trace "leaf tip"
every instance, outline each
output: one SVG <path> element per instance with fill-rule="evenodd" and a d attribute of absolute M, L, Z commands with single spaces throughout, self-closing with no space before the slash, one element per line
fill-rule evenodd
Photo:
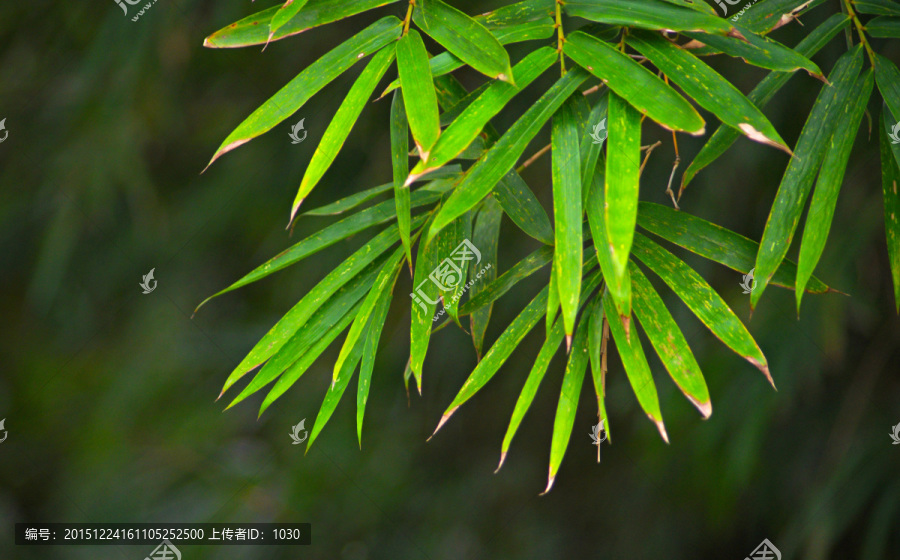
<path fill-rule="evenodd" d="M 670 443 L 663 421 L 660 419 L 658 420 L 651 417 L 651 421 L 652 419 L 656 425 L 660 435 L 667 445 Z"/>
<path fill-rule="evenodd" d="M 546 495 L 551 489 L 555 481 L 555 476 L 552 472 L 552 468 L 551 466 L 551 471 L 548 475 L 548 480 L 547 485 L 544 491 L 539 494 L 541 496 Z"/>
<path fill-rule="evenodd" d="M 455 411 L 457 410 L 458 406 L 457 406 L 450 409 L 444 413 L 440 420 L 438 425 L 433 433 L 426 441 L 430 441 L 446 422 Z"/>
<path fill-rule="evenodd" d="M 498 465 L 494 472 L 496 474 L 500 470 L 503 465 L 504 464 L 507 453 L 508 452 L 504 451 L 502 452 L 501 453 L 500 460 Z"/>

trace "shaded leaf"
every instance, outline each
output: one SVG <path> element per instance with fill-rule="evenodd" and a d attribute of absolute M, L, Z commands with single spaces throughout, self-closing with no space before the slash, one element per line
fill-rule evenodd
<path fill-rule="evenodd" d="M 624 275 L 616 275 L 611 246 L 608 239 L 605 212 L 605 205 L 604 188 L 599 177 L 595 177 L 586 208 L 593 243 L 599 264 L 608 288 L 619 315 L 626 317 L 631 316 L 631 283 L 627 268 Z"/>
<path fill-rule="evenodd" d="M 859 13 L 878 15 L 887 15 L 900 16 L 900 4 L 892 0 L 854 0 L 853 5 L 855 11 Z"/>
<path fill-rule="evenodd" d="M 887 130 L 893 131 L 895 126 L 887 110 L 883 110 L 883 126 L 879 127 L 883 193 L 884 203 L 885 229 L 890 267 L 893 281 L 896 311 L 900 314 L 900 194 L 898 194 L 898 183 L 900 183 L 900 143 L 894 144 L 888 140 Z"/>
<path fill-rule="evenodd" d="M 411 270 L 412 262 L 410 235 L 410 194 L 409 189 L 405 182 L 409 167 L 408 147 L 409 131 L 405 110 L 403 104 L 402 91 L 394 91 L 390 112 L 390 134 L 394 195 L 400 235 Z"/>
<path fill-rule="evenodd" d="M 865 28 L 866 32 L 873 37 L 890 38 L 900 38 L 900 17 L 883 16 L 879 16 L 866 23 Z"/>
<path fill-rule="evenodd" d="M 552 261 L 553 251 L 552 247 L 543 246 L 518 262 L 496 279 L 483 288 L 460 308 L 459 316 L 470 314 L 494 301 L 503 295 L 522 280 L 529 277 Z"/>
<path fill-rule="evenodd" d="M 741 18 L 741 24 L 757 33 L 767 33 L 796 19 L 799 14 L 808 9 L 824 2 L 824 0 L 764 0 L 752 5 L 752 9 L 747 11 Z"/>
<path fill-rule="evenodd" d="M 691 8 L 677 6 L 662 0 L 629 0 L 625 2 L 618 0 L 576 0 L 564 2 L 565 12 L 572 16 L 585 18 L 591 21 L 657 30 L 688 31 L 696 30 L 715 33 L 728 34 L 733 27 L 724 19 Z"/>
<path fill-rule="evenodd" d="M 375 357 L 378 349 L 378 345 L 390 306 L 393 287 L 383 291 L 373 313 L 367 333 L 361 362 L 357 393 L 357 428 L 358 442 L 361 448 L 361 435 L 366 404 L 370 390 Z"/>
<path fill-rule="evenodd" d="M 900 71 L 895 64 L 883 56 L 875 53 L 875 61 L 874 68 L 876 81 L 883 98 L 889 109 L 892 114 L 900 116 Z"/>
<path fill-rule="evenodd" d="M 547 214 L 527 184 L 515 170 L 510 170 L 494 187 L 493 194 L 500 203 L 504 211 L 521 230 L 533 238 L 547 245 L 554 245 L 554 239 L 553 229 Z"/>
<path fill-rule="evenodd" d="M 482 263 L 476 264 L 473 260 L 469 274 L 474 281 L 469 292 L 469 301 L 476 297 L 497 278 L 497 258 L 500 228 L 503 212 L 498 202 L 492 197 L 488 197 L 476 217 L 472 240 L 474 245 L 482 252 Z M 491 316 L 492 304 L 488 303 L 474 311 L 470 317 L 470 328 L 477 357 L 481 358 L 484 339 L 487 327 Z"/>
<path fill-rule="evenodd" d="M 604 216 L 606 224 L 606 235 L 610 249 L 614 275 L 617 282 L 622 282 L 625 276 L 636 223 L 639 185 L 641 122 L 640 114 L 618 95 L 611 93 L 609 97 L 609 135 L 607 141 L 607 154 L 605 180 Z"/>

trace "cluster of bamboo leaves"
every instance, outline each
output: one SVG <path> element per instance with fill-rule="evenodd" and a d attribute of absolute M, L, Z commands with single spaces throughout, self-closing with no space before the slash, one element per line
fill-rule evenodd
<path fill-rule="evenodd" d="M 754 306 L 769 284 L 795 290 L 798 312 L 803 293 L 830 291 L 813 273 L 824 247 L 849 155 L 876 83 L 884 104 L 878 119 L 884 182 L 885 222 L 894 287 L 900 302 L 900 201 L 897 190 L 900 144 L 889 141 L 900 129 L 900 70 L 872 49 L 871 38 L 900 38 L 900 5 L 891 0 L 850 0 L 792 48 L 766 36 L 824 1 L 760 0 L 737 23 L 717 16 L 713 8 L 699 0 L 524 0 L 473 18 L 441 0 L 415 0 L 398 6 L 399 15 L 380 18 L 312 63 L 250 115 L 226 138 L 211 160 L 268 131 L 298 111 L 318 91 L 365 58 L 365 64 L 324 133 L 307 168 L 290 211 L 290 223 L 309 215 L 340 217 L 337 221 L 294 245 L 212 297 L 255 282 L 363 230 L 372 238 L 302 297 L 256 345 L 228 377 L 222 394 L 252 370 L 259 369 L 229 407 L 273 383 L 262 403 L 260 415 L 301 377 L 328 346 L 346 331 L 330 385 L 309 438 L 310 447 L 330 417 L 358 366 L 357 429 L 359 438 L 381 332 L 399 275 L 407 268 L 416 287 L 466 238 L 480 250 L 487 271 L 459 302 L 469 271 L 449 290 L 425 281 L 426 301 L 442 300 L 448 320 L 434 327 L 435 304 L 411 305 L 410 356 L 404 382 L 413 377 L 420 393 L 426 354 L 433 333 L 449 324 L 469 330 L 479 362 L 444 413 L 437 428 L 488 383 L 527 334 L 543 321 L 546 335 L 518 399 L 501 449 L 501 464 L 555 354 L 565 338 L 568 357 L 554 422 L 547 489 L 552 485 L 569 441 L 585 373 L 590 366 L 599 417 L 610 428 L 605 406 L 607 351 L 615 346 L 640 406 L 667 441 L 655 384 L 644 352 L 647 340 L 678 387 L 705 418 L 712 410 L 706 382 L 683 334 L 648 275 L 656 275 L 721 342 L 755 366 L 772 382 L 765 356 L 737 315 L 704 279 L 660 242 L 668 242 L 744 274 L 755 268 Z M 677 209 L 639 200 L 642 126 L 660 126 L 675 133 L 703 136 L 708 127 L 696 105 L 722 121 L 684 173 L 678 196 L 701 169 L 719 157 L 740 135 L 791 154 L 760 243 Z M 396 76 L 379 95 L 391 95 L 390 128 L 393 180 L 298 216 L 303 201 L 324 177 L 363 110 L 396 64 Z M 289 0 L 223 28 L 206 39 L 207 47 L 225 48 L 263 45 L 394 2 L 390 0 Z M 800 79 L 821 81 L 821 91 L 792 150 L 761 110 L 799 69 Z M 515 167 L 538 132 L 548 123 L 551 130 L 552 220 Z M 516 284 L 549 265 L 551 278 L 484 353 L 483 347 L 493 305 Z M 542 246 L 500 275 L 495 271 L 502 215 Z M 772 71 L 749 94 L 745 95 L 702 60 L 717 54 Z M 546 73 L 560 76 L 504 133 L 490 122 L 514 97 Z M 848 47 L 827 75 L 810 58 L 841 34 Z M 815 181 L 797 264 L 785 259 Z M 484 84 L 469 92 L 452 74 L 465 65 L 484 75 Z M 513 65 L 504 45 L 525 42 L 534 49 Z M 590 129 L 607 121 L 608 137 L 598 144 Z M 429 53 L 424 37 L 443 51 Z"/>

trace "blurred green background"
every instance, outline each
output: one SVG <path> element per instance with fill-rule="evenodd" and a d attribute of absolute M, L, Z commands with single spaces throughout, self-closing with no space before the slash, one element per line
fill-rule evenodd
<path fill-rule="evenodd" d="M 290 427 L 306 417 L 309 430 L 330 380 L 335 347 L 257 422 L 259 396 L 224 413 L 216 397 L 228 373 L 266 330 L 317 281 L 367 238 L 358 236 L 248 288 L 216 300 L 190 319 L 197 303 L 330 220 L 303 217 L 291 239 L 283 228 L 306 164 L 360 65 L 330 85 L 281 126 L 201 171 L 220 142 L 252 110 L 316 58 L 376 18 L 405 11 L 400 3 L 271 44 L 267 49 L 213 50 L 201 47 L 205 35 L 271 4 L 240 1 L 160 0 L 135 23 L 111 0 L 88 2 L 33 1 L 0 3 L 0 111 L 10 135 L 0 146 L 0 314 L 0 412 L 10 436 L 0 446 L 0 559 L 143 559 L 149 547 L 14 547 L 15 522 L 310 522 L 314 544 L 304 547 L 180 547 L 185 559 L 458 559 L 462 558 L 743 559 L 766 537 L 789 559 L 900 559 L 900 450 L 887 435 L 900 418 L 900 322 L 894 311 L 883 228 L 877 136 L 862 128 L 844 181 L 831 237 L 816 274 L 847 295 L 807 296 L 798 320 L 791 291 L 770 289 L 751 318 L 739 273 L 687 256 L 749 326 L 769 359 L 777 393 L 752 366 L 720 345 L 677 301 L 669 301 L 707 377 L 715 413 L 705 422 L 652 360 L 671 444 L 664 444 L 635 401 L 617 358 L 611 359 L 608 404 L 615 441 L 604 446 L 600 465 L 588 435 L 597 415 L 592 390 L 584 389 L 569 450 L 552 492 L 542 497 L 563 360 L 557 356 L 499 474 L 493 474 L 509 416 L 544 332 L 537 327 L 491 383 L 426 444 L 441 414 L 476 363 L 468 336 L 445 328 L 431 343 L 421 398 L 404 392 L 402 376 L 408 350 L 409 280 L 402 275 L 377 362 L 360 451 L 356 442 L 354 397 L 348 394 L 308 455 L 290 442 Z M 758 240 L 788 157 L 743 138 L 691 184 L 681 201 L 683 209 Z M 306 203 L 311 208 L 389 180 L 388 102 L 380 100 L 365 110 L 337 161 Z M 798 73 L 765 111 L 792 146 L 821 83 Z M 643 176 L 642 199 L 668 204 L 665 186 L 674 156 L 670 135 L 647 124 L 644 143 L 662 139 Z M 495 305 L 488 345 L 550 273 L 546 270 Z M 538 246 L 504 218 L 500 258 L 501 271 Z M 746 93 L 766 72 L 729 60 L 711 61 Z M 549 158 L 530 166 L 524 178 L 550 209 Z M 546 78 L 494 121 L 502 131 L 551 81 Z M 827 72 L 846 46 L 841 35 L 813 59 Z M 802 19 L 808 30 L 840 7 L 830 1 Z M 302 144 L 290 144 L 290 125 L 303 117 L 310 135 Z M 684 169 L 704 140 L 680 137 Z M 795 23 L 772 34 L 791 46 L 804 30 Z M 145 296 L 137 284 L 152 267 L 159 287 Z M 473 15 L 504 4 L 452 2 Z M 900 59 L 897 41 L 875 45 L 887 58 Z M 545 128 L 526 154 L 549 141 Z M 510 47 L 515 61 L 534 45 Z M 462 81 L 473 88 L 478 77 L 462 72 Z"/>

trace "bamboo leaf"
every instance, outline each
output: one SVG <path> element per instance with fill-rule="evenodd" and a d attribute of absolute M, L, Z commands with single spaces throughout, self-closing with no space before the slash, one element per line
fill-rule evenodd
<path fill-rule="evenodd" d="M 581 158 L 581 179 L 583 199 L 583 205 L 587 204 L 588 193 L 593 182 L 597 167 L 597 163 L 608 132 L 606 126 L 608 102 L 607 91 L 603 95 L 592 108 L 586 122 L 590 127 L 590 132 L 582 133 L 580 150 Z"/>
<path fill-rule="evenodd" d="M 774 386 L 765 356 L 743 324 L 720 296 L 709 285 L 705 280 L 690 267 L 663 248 L 640 234 L 636 234 L 632 253 L 664 281 L 711 332 L 727 346 L 761 370 L 768 380 Z"/>
<path fill-rule="evenodd" d="M 488 197 L 477 215 L 473 232 L 473 243 L 482 253 L 482 263 L 476 265 L 473 261 L 469 274 L 473 279 L 473 283 L 469 293 L 470 302 L 487 288 L 497 278 L 497 258 L 500 228 L 503 212 L 498 202 L 492 197 Z M 493 305 L 489 303 L 475 310 L 470 317 L 470 328 L 477 357 L 481 358 L 484 339 L 487 327 L 490 320 Z"/>
<path fill-rule="evenodd" d="M 764 34 L 789 23 L 795 19 L 803 12 L 824 2 L 824 0 L 764 0 L 752 6 L 753 10 L 748 10 L 741 19 L 741 24 L 756 33 Z"/>
<path fill-rule="evenodd" d="M 554 271 L 566 334 L 570 337 L 574 331 L 581 286 L 581 276 L 580 271 L 583 258 L 581 177 L 579 136 L 573 96 L 554 115 L 552 123 L 552 167 L 555 234 Z"/>
<path fill-rule="evenodd" d="M 269 33 L 268 40 L 271 41 L 277 31 L 298 14 L 306 4 L 308 0 L 286 0 L 284 4 L 275 12 L 269 23 Z"/>
<path fill-rule="evenodd" d="M 660 70 L 679 86 L 688 95 L 727 124 L 739 130 L 751 139 L 780 149 L 790 154 L 790 149 L 769 121 L 757 107 L 729 82 L 703 62 L 682 48 L 659 36 L 644 32 L 636 31 L 628 36 L 628 43 L 645 56 Z"/>
<path fill-rule="evenodd" d="M 860 123 L 874 84 L 874 78 L 870 69 L 861 75 L 852 88 L 854 94 L 835 117 L 837 122 L 828 143 L 805 223 L 798 262 L 796 293 L 797 310 L 799 314 L 802 295 L 823 251 L 831 224 L 837 199 Z"/>
<path fill-rule="evenodd" d="M 638 225 L 646 230 L 707 259 L 713 261 L 746 275 L 754 266 L 755 258 L 759 249 L 758 243 L 732 231 L 697 217 L 666 206 L 643 201 L 639 203 Z M 791 289 L 795 287 L 797 265 L 792 261 L 785 259 L 774 274 L 770 282 L 775 285 Z M 831 289 L 813 275 L 806 286 L 806 290 L 811 293 L 824 293 Z"/>
<path fill-rule="evenodd" d="M 510 170 L 496 185 L 492 192 L 501 205 L 504 211 L 521 230 L 533 238 L 547 245 L 554 245 L 554 233 L 548 215 L 527 184 L 515 170 Z"/>
<path fill-rule="evenodd" d="M 611 439 L 608 417 L 605 404 L 606 387 L 606 355 L 603 350 L 608 351 L 604 338 L 608 338 L 608 326 L 604 330 L 605 316 L 602 305 L 602 293 L 594 298 L 592 303 L 593 309 L 589 326 L 588 340 L 590 363 L 592 378 L 598 405 L 598 419 L 602 422 L 608 439 Z M 598 443 L 598 463 L 600 452 Z"/>
<path fill-rule="evenodd" d="M 662 299 L 635 263 L 631 262 L 629 267 L 633 286 L 635 314 L 648 338 L 673 380 L 685 396 L 689 399 L 706 419 L 713 411 L 707 386 L 699 366 L 681 330 L 665 306 Z"/>
<path fill-rule="evenodd" d="M 900 143 L 894 143 L 888 140 L 888 130 L 897 137 L 898 131 L 886 106 L 883 110 L 883 126 L 879 127 L 880 135 L 880 148 L 884 205 L 885 227 L 889 261 L 893 281 L 896 311 L 900 314 L 900 194 L 898 194 L 898 183 L 900 183 Z"/>
<path fill-rule="evenodd" d="M 558 264 L 554 254 L 554 259 L 551 265 L 550 277 L 548 283 L 548 289 L 547 308 L 545 318 L 545 331 L 549 332 L 557 318 L 560 308 L 560 300 L 558 284 L 559 284 L 557 270 Z M 567 348 L 572 340 L 567 337 Z"/>
<path fill-rule="evenodd" d="M 490 77 L 513 83 L 513 76 L 508 54 L 504 48 L 485 26 L 453 7 L 440 0 L 418 0 L 413 15 L 413 21 L 426 33 L 452 53 L 474 69 Z"/>
<path fill-rule="evenodd" d="M 438 286 L 428 277 L 440 261 L 439 251 L 441 243 L 439 238 L 427 244 L 423 236 L 420 240 L 414 269 L 413 286 L 413 291 L 410 295 L 413 301 L 411 308 L 410 345 L 410 368 L 415 376 L 420 395 L 422 369 L 433 326 L 436 305 L 439 300 Z M 433 219 L 433 214 L 426 225 L 430 224 Z"/>
<path fill-rule="evenodd" d="M 486 154 L 469 169 L 456 189 L 438 213 L 429 230 L 428 239 L 433 238 L 436 233 L 474 206 L 495 187 L 498 182 L 509 172 L 530 141 L 549 118 L 589 75 L 585 72 L 574 67 L 561 78 L 536 102 L 520 117 Z"/>
<path fill-rule="evenodd" d="M 401 241 L 405 250 L 407 261 L 412 265 L 410 234 L 410 194 L 408 186 L 404 184 L 409 168 L 408 146 L 409 132 L 405 111 L 403 104 L 402 91 L 398 90 L 394 93 L 391 106 L 390 123 L 391 157 L 392 162 L 394 195 Z"/>
<path fill-rule="evenodd" d="M 233 48 L 265 44 L 306 31 L 312 28 L 343 19 L 374 8 L 392 3 L 397 0 L 355 0 L 351 3 L 344 0 L 309 0 L 297 14 L 286 22 L 270 37 L 270 29 L 273 18 L 280 10 L 281 6 L 275 6 L 251 15 L 216 32 L 206 38 L 203 46 L 210 48 Z"/>
<path fill-rule="evenodd" d="M 687 132 L 693 135 L 703 135 L 705 123 L 693 106 L 653 73 L 613 47 L 606 43 L 582 32 L 575 32 L 566 37 L 564 52 L 578 64 L 602 80 L 614 92 L 625 99 L 638 110 L 667 129 Z M 693 10 L 684 10 L 689 13 L 696 14 Z"/>
<path fill-rule="evenodd" d="M 548 475 L 548 482 L 543 494 L 547 493 L 551 488 L 563 459 L 570 440 L 579 399 L 589 358 L 587 344 L 589 327 L 592 307 L 589 307 L 579 322 L 575 337 L 574 348 L 569 357 L 563 379 L 556 411 L 553 428 Z"/>
<path fill-rule="evenodd" d="M 421 157 L 425 158 L 437 140 L 440 133 L 437 99 L 431 75 L 428 68 L 428 55 L 422 38 L 416 30 L 411 30 L 397 42 L 396 50 L 400 83 L 404 93 L 403 98 L 410 129 Z"/>
<path fill-rule="evenodd" d="M 625 276 L 636 223 L 639 188 L 641 121 L 640 114 L 618 95 L 611 93 L 609 97 L 609 135 L 607 141 L 607 154 L 605 180 L 604 218 L 606 223 L 606 230 L 616 282 L 622 282 Z"/>
<path fill-rule="evenodd" d="M 395 17 L 389 16 L 379 20 L 324 55 L 304 70 L 252 113 L 230 134 L 216 151 L 207 167 L 223 154 L 268 131 L 300 109 L 312 96 L 366 55 L 379 50 L 400 36 L 401 28 L 401 21 Z"/>
<path fill-rule="evenodd" d="M 866 23 L 865 28 L 869 35 L 882 38 L 900 38 L 900 17 L 884 16 L 878 16 Z"/>
<path fill-rule="evenodd" d="M 875 61 L 874 68 L 876 81 L 883 98 L 889 109 L 892 114 L 900 116 L 900 71 L 894 63 L 879 54 L 875 54 Z"/>
<path fill-rule="evenodd" d="M 751 294 L 751 306 L 755 307 L 771 277 L 784 258 L 790 245 L 817 170 L 823 158 L 827 140 L 835 126 L 837 112 L 846 105 L 853 93 L 852 89 L 862 65 L 862 46 L 858 45 L 840 57 L 829 77 L 830 86 L 823 87 L 807 119 L 796 145 L 794 157 L 790 160 L 776 195 L 762 238 L 755 268 L 755 286 Z"/>
<path fill-rule="evenodd" d="M 711 33 L 729 34 L 733 27 L 724 19 L 690 8 L 677 6 L 662 0 L 629 0 L 625 2 L 618 0 L 576 0 L 565 2 L 564 7 L 567 14 L 597 22 L 657 30 L 688 31 L 696 30 Z"/>
<path fill-rule="evenodd" d="M 900 4 L 892 0 L 855 0 L 853 5 L 856 12 L 860 13 L 878 15 L 900 16 Z"/>
<path fill-rule="evenodd" d="M 357 79 L 328 126 L 307 167 L 293 203 L 290 221 L 292 222 L 303 201 L 318 183 L 333 162 L 378 83 L 394 59 L 394 48 L 384 48 L 375 55 Z"/>
<path fill-rule="evenodd" d="M 552 261 L 553 251 L 552 247 L 543 246 L 514 265 L 500 276 L 482 289 L 461 307 L 458 315 L 462 316 L 470 314 L 498 299 L 522 280 L 529 277 Z"/>
<path fill-rule="evenodd" d="M 616 276 L 612 253 L 612 249 L 608 239 L 605 212 L 605 205 L 604 188 L 599 177 L 595 176 L 589 197 L 586 209 L 593 242 L 598 261 L 609 291 L 620 316 L 627 317 L 631 316 L 631 283 L 627 268 L 624 275 Z"/>
<path fill-rule="evenodd" d="M 669 443 L 662 417 L 655 384 L 638 335 L 636 331 L 630 336 L 626 335 L 625 325 L 622 319 L 617 314 L 611 298 L 607 292 L 603 298 L 603 305 L 609 328 L 630 384 L 642 409 L 656 426 L 665 443 Z"/>
<path fill-rule="evenodd" d="M 357 393 L 357 426 L 358 442 L 361 448 L 361 435 L 365 410 L 370 390 L 375 357 L 378 349 L 378 345 L 391 303 L 392 288 L 383 292 L 375 308 L 367 334 L 361 362 Z"/>

